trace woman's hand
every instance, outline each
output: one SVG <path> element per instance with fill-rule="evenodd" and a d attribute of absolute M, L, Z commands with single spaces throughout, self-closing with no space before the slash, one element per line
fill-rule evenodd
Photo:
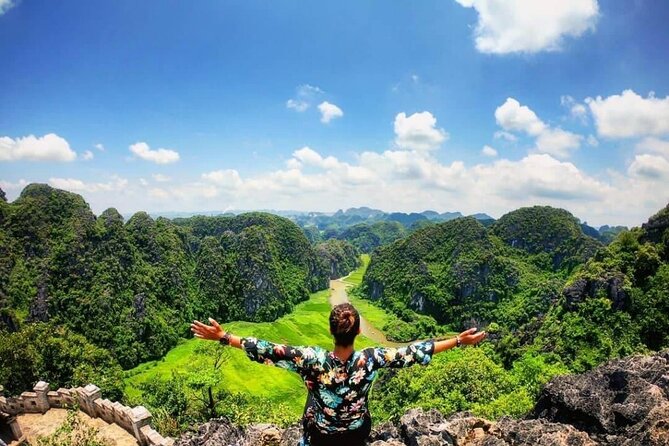
<path fill-rule="evenodd" d="M 208 340 L 218 341 L 224 336 L 225 332 L 220 326 L 217 321 L 211 318 L 208 319 L 212 325 L 210 326 L 196 320 L 191 326 L 191 330 L 194 334 L 194 336 L 201 339 Z"/>
<path fill-rule="evenodd" d="M 458 337 L 462 345 L 475 345 L 482 341 L 486 337 L 486 333 L 485 331 L 477 333 L 476 334 L 477 328 L 473 327 L 461 333 Z"/>

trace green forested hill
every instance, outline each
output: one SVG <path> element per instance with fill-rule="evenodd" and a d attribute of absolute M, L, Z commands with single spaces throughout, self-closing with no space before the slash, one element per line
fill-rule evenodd
<path fill-rule="evenodd" d="M 316 251 L 323 266 L 328 272 L 330 279 L 342 277 L 357 268 L 360 264 L 360 254 L 357 248 L 350 243 L 342 240 L 331 239 L 316 246 Z"/>
<path fill-rule="evenodd" d="M 503 240 L 506 244 L 524 251 L 531 255 L 543 257 L 547 267 L 551 265 L 554 269 L 567 268 L 572 268 L 590 258 L 601 244 L 595 239 L 585 234 L 579 221 L 567 211 L 546 206 L 533 206 L 519 209 L 506 214 L 490 226 L 491 233 Z"/>
<path fill-rule="evenodd" d="M 417 297 L 426 289 L 442 288 L 450 305 L 460 306 L 460 313 L 474 316 L 470 323 L 488 329 L 490 342 L 480 348 L 451 352 L 436 358 L 428 368 L 384 375 L 376 385 L 371 409 L 383 417 L 395 418 L 408 407 L 439 408 L 447 413 L 466 410 L 488 417 L 523 416 L 530 410 L 543 384 L 557 374 L 585 371 L 610 358 L 669 347 L 669 205 L 641 227 L 621 232 L 609 246 L 598 246 L 577 231 L 578 226 L 566 211 L 542 207 L 522 209 L 501 218 L 487 233 L 471 222 L 459 221 L 419 230 L 412 236 L 374 253 L 365 281 L 367 296 L 407 317 L 408 308 L 438 316 L 445 314 L 427 306 L 419 307 Z M 475 272 L 469 275 L 473 300 L 467 300 L 452 280 L 462 270 Z M 496 279 L 505 275 L 511 280 L 502 283 Z M 446 320 L 451 324 L 463 321 L 457 318 Z M 465 255 L 452 246 L 469 251 Z M 495 291 L 497 299 L 489 299 Z"/>
<path fill-rule="evenodd" d="M 30 322 L 46 321 L 84 335 L 89 342 L 108 351 L 125 367 L 163 356 L 187 331 L 191 319 L 212 316 L 225 320 L 267 321 L 291 311 L 295 303 L 306 300 L 311 292 L 327 287 L 331 265 L 313 249 L 299 228 L 287 219 L 269 214 L 253 213 L 232 217 L 194 217 L 173 222 L 164 218 L 153 219 L 144 212 L 136 213 L 126 223 L 116 209 L 108 209 L 97 218 L 79 195 L 33 183 L 12 203 L 0 202 L 0 321 L 0 327 L 12 331 Z"/>
<path fill-rule="evenodd" d="M 405 236 L 407 232 L 404 226 L 399 221 L 382 221 L 369 224 L 363 223 L 352 226 L 342 231 L 336 238 L 348 241 L 362 252 L 366 253 L 370 253 L 379 246 L 383 246 L 393 242 Z"/>
<path fill-rule="evenodd" d="M 392 310 L 408 323 L 417 319 L 416 313 L 427 315 L 457 331 L 471 325 L 488 325 L 498 353 L 507 366 L 528 351 L 557 353 L 561 361 L 576 371 L 585 370 L 610 357 L 620 356 L 645 348 L 658 349 L 669 345 L 669 247 L 669 210 L 663 209 L 642 227 L 620 233 L 608 247 L 583 234 L 579 222 L 566 211 L 547 207 L 522 208 L 503 216 L 487 230 L 473 219 L 459 219 L 421 229 L 406 238 L 374 252 L 362 289 L 369 298 Z M 429 331 L 417 335 L 430 335 Z"/>
<path fill-rule="evenodd" d="M 493 311 L 499 303 L 535 284 L 542 272 L 536 265 L 526 262 L 522 253 L 505 245 L 474 218 L 466 217 L 423 228 L 405 238 L 375 252 L 364 280 L 364 287 L 370 298 L 391 309 L 407 322 L 411 322 L 415 317 L 413 312 L 429 315 L 442 324 L 447 324 L 456 331 L 473 321 L 483 322 L 491 320 Z"/>

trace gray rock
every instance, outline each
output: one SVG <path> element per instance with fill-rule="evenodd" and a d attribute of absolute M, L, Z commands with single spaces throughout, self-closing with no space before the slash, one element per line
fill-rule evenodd
<path fill-rule="evenodd" d="M 662 428 L 666 430 L 666 426 L 658 416 L 662 413 L 660 409 L 669 403 L 669 350 L 650 356 L 637 356 L 611 361 L 584 374 L 557 377 L 544 387 L 532 414 L 533 418 L 543 418 L 549 421 L 571 425 L 603 443 L 615 445 L 623 444 L 632 438 L 648 436 L 644 433 L 653 427 L 661 437 Z M 631 444 L 662 444 L 664 443 L 629 443 Z"/>

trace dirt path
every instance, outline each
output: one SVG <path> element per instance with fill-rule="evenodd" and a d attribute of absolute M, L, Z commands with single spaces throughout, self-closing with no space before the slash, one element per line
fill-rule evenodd
<path fill-rule="evenodd" d="M 392 342 L 387 339 L 384 333 L 371 324 L 361 315 L 361 331 L 364 336 L 379 344 L 395 347 L 401 346 L 406 344 Z M 351 285 L 345 282 L 341 279 L 330 280 L 330 299 L 331 307 L 343 303 L 348 303 L 349 301 L 347 290 Z"/>
<path fill-rule="evenodd" d="M 52 408 L 44 414 L 34 413 L 18 415 L 17 420 L 26 438 L 30 444 L 35 444 L 37 437 L 52 434 L 66 419 L 68 411 L 64 409 Z M 79 414 L 87 425 L 97 428 L 101 437 L 105 437 L 113 446 L 138 446 L 137 440 L 122 428 L 115 424 L 109 424 L 98 418 L 92 418 L 86 414 L 80 411 Z"/>

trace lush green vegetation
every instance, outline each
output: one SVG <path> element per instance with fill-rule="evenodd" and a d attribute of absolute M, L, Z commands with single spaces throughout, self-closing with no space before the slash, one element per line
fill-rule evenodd
<path fill-rule="evenodd" d="M 300 417 L 306 394 L 298 375 L 252 363 L 240 351 L 185 338 L 190 320 L 213 316 L 233 332 L 287 343 L 331 346 L 327 317 L 330 309 L 325 290 L 329 279 L 362 265 L 345 279 L 352 287 L 350 298 L 369 322 L 382 329 L 391 340 L 405 341 L 442 335 L 474 325 L 487 328 L 490 342 L 480 348 L 455 351 L 436 357 L 430 366 L 382 373 L 373 392 L 372 412 L 377 421 L 395 418 L 411 406 L 436 407 L 448 413 L 464 409 L 492 419 L 502 415 L 522 416 L 531 406 L 541 386 L 556 374 L 585 371 L 607 359 L 669 345 L 669 207 L 662 210 L 639 229 L 601 228 L 598 239 L 613 238 L 605 245 L 594 238 L 596 231 L 562 210 L 545 207 L 520 208 L 494 222 L 434 213 L 398 216 L 418 222 L 409 230 L 383 212 L 362 208 L 325 216 L 310 216 L 303 229 L 284 218 L 262 213 L 169 220 L 138 213 L 126 222 L 113 208 L 96 218 L 81 197 L 42 185 L 29 185 L 14 203 L 0 202 L 0 383 L 8 393 L 19 393 L 43 378 L 58 386 L 71 386 L 94 382 L 104 388 L 106 396 L 149 406 L 162 433 L 171 434 L 213 416 L 228 415 L 240 422 L 271 421 L 286 425 Z M 371 345 L 363 337 L 357 346 Z"/>
<path fill-rule="evenodd" d="M 289 220 L 269 214 L 251 213 L 234 217 L 195 217 L 174 222 L 163 218 L 153 219 L 143 211 L 136 214 L 125 223 L 116 209 L 108 209 L 96 218 L 81 196 L 33 183 L 11 205 L 0 200 L 0 250 L 3 254 L 0 265 L 0 328 L 15 332 L 24 322 L 49 321 L 83 335 L 93 344 L 109 351 L 123 367 L 130 367 L 153 358 L 160 358 L 188 332 L 188 324 L 193 319 L 211 315 L 223 320 L 272 320 L 291 311 L 295 304 L 308 298 L 310 293 L 327 287 L 328 274 L 332 268 L 327 258 L 319 257 L 299 228 Z"/>
<path fill-rule="evenodd" d="M 490 227 L 490 232 L 503 240 L 506 244 L 531 254 L 534 262 L 543 262 L 545 266 L 550 266 L 554 269 L 572 269 L 592 256 L 600 245 L 595 238 L 585 235 L 579 221 L 567 211 L 546 206 L 536 206 L 519 209 L 504 215 Z"/>
<path fill-rule="evenodd" d="M 364 253 L 370 253 L 375 249 L 393 242 L 405 236 L 407 231 L 403 225 L 397 221 L 392 220 L 390 221 L 382 221 L 370 224 L 360 223 L 345 229 L 335 237 L 348 241 Z"/>
<path fill-rule="evenodd" d="M 346 275 L 357 268 L 360 264 L 360 259 L 358 251 L 351 243 L 341 240 L 331 239 L 316 246 L 316 251 L 322 264 L 322 269 L 328 271 L 330 279 L 338 278 Z"/>
<path fill-rule="evenodd" d="M 364 281 L 366 295 L 410 321 L 416 311 L 432 315 L 440 322 L 459 328 L 472 324 L 486 327 L 491 342 L 487 348 L 454 352 L 436 358 L 428 368 L 389 374 L 380 379 L 375 394 L 377 413 L 392 420 L 409 406 L 438 407 L 448 413 L 459 410 L 469 410 L 485 416 L 521 415 L 530 408 L 540 386 L 555 374 L 584 371 L 608 359 L 669 346 L 669 207 L 662 210 L 640 228 L 620 232 L 607 247 L 580 233 L 579 223 L 564 211 L 542 207 L 516 210 L 494 223 L 488 231 L 473 221 L 459 220 L 425 228 L 375 253 Z M 449 306 L 456 306 L 458 310 L 452 313 L 435 298 L 444 295 Z"/>
<path fill-rule="evenodd" d="M 435 357 L 428 367 L 415 367 L 409 370 L 400 370 L 396 373 L 385 371 L 376 384 L 370 403 L 371 408 L 377 422 L 387 420 L 395 421 L 410 407 L 436 408 L 446 414 L 465 410 L 489 419 L 496 419 L 503 416 L 522 417 L 532 408 L 542 386 L 556 375 L 568 373 L 568 369 L 559 363 L 551 363 L 547 356 L 539 355 L 526 355 L 515 362 L 513 368 L 507 370 L 492 358 L 495 356 L 491 348 L 466 348 L 446 352 Z"/>
<path fill-rule="evenodd" d="M 36 382 L 40 380 L 48 381 L 53 388 L 82 386 L 92 382 L 105 389 L 105 395 L 109 398 L 120 399 L 123 394 L 123 379 L 122 370 L 117 361 L 110 352 L 92 344 L 84 337 L 63 326 L 42 322 L 30 324 L 20 331 L 0 334 L 0 381 L 9 395 L 17 395 L 26 390 L 31 390 Z"/>

